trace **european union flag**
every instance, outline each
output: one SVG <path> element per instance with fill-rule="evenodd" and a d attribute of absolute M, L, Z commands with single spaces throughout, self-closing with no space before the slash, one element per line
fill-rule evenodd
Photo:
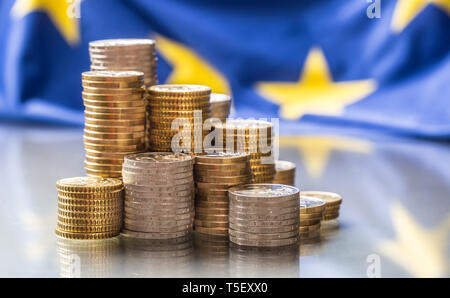
<path fill-rule="evenodd" d="M 88 42 L 94 40 L 112 38 L 155 38 L 160 62 L 158 72 L 161 83 L 192 83 L 209 85 L 216 92 L 233 94 L 235 114 L 240 117 L 281 117 L 281 133 L 294 134 L 311 126 L 352 127 L 378 129 L 387 132 L 435 138 L 450 138 L 450 1 L 364 0 L 282 0 L 278 1 L 262 0 L 192 1 L 172 0 L 148 1 L 142 0 L 3 0 L 0 4 L 0 118 L 8 119 L 52 121 L 82 125 L 83 119 L 80 73 L 89 69 Z"/>

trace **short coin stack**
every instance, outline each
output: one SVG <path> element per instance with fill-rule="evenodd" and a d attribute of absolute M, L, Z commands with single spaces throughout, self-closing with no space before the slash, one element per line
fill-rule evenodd
<path fill-rule="evenodd" d="M 58 192 L 58 221 L 56 231 L 57 236 L 68 239 L 89 240 L 103 239 L 119 235 L 122 224 L 123 200 L 123 185 L 121 181 L 117 179 L 108 178 L 82 177 L 76 177 L 58 180 L 56 184 Z"/>
<path fill-rule="evenodd" d="M 91 71 L 82 73 L 83 91 L 82 95 L 85 108 L 84 146 L 86 151 L 85 167 L 88 176 L 120 178 L 123 160 L 125 155 L 145 151 L 145 127 L 146 107 L 143 85 L 143 72 L 101 72 Z"/>
<path fill-rule="evenodd" d="M 275 172 L 275 167 L 272 154 L 273 146 L 272 140 L 273 126 L 270 122 L 259 120 L 239 120 L 228 119 L 227 122 L 220 125 L 215 126 L 216 129 L 222 129 L 223 137 L 223 145 L 227 150 L 232 149 L 236 152 L 249 153 L 253 177 L 252 183 L 272 183 Z"/>
<path fill-rule="evenodd" d="M 321 222 L 323 215 L 325 211 L 325 201 L 311 197 L 304 196 L 302 191 L 300 199 L 300 236 L 301 240 L 312 239 L 320 237 L 320 232 Z"/>
<path fill-rule="evenodd" d="M 126 156 L 123 166 L 123 180 L 125 189 L 124 226 L 123 235 L 135 238 L 152 239 L 169 239 L 187 236 L 192 230 L 194 214 L 194 204 L 193 200 L 194 190 L 193 170 L 194 158 L 188 155 L 171 153 L 143 153 Z"/>
<path fill-rule="evenodd" d="M 231 104 L 231 97 L 227 95 L 223 94 L 216 93 L 212 93 L 210 98 L 211 116 L 213 118 L 217 118 L 221 120 L 223 122 L 225 122 L 229 115 Z"/>
<path fill-rule="evenodd" d="M 148 89 L 149 95 L 149 129 L 148 133 L 150 149 L 152 151 L 160 152 L 173 151 L 172 144 L 172 138 L 176 135 L 182 138 L 181 140 L 175 139 L 177 145 L 193 153 L 197 147 L 202 153 L 203 139 L 210 131 L 203 131 L 203 120 L 210 118 L 210 101 L 211 88 L 199 85 L 156 85 Z M 176 124 L 176 129 L 172 129 L 172 123 L 175 119 L 179 119 L 173 123 Z"/>
<path fill-rule="evenodd" d="M 275 163 L 275 168 L 276 172 L 273 181 L 274 184 L 282 184 L 294 186 L 295 184 L 295 174 L 296 166 L 293 162 L 277 160 Z"/>
<path fill-rule="evenodd" d="M 340 207 L 342 203 L 342 197 L 338 194 L 330 192 L 318 191 L 305 191 L 307 192 L 302 192 L 301 195 L 304 196 L 312 197 L 323 200 L 326 204 L 326 208 L 322 218 L 322 220 L 333 220 L 338 218 L 339 216 Z"/>
<path fill-rule="evenodd" d="M 109 40 L 102 40 L 94 41 L 89 43 L 89 50 L 91 62 L 91 70 L 96 71 L 103 71 L 107 70 L 120 71 L 138 71 L 144 73 L 144 81 L 146 88 L 156 84 L 157 84 L 157 60 L 155 46 L 155 42 L 150 39 L 111 39 Z"/>
<path fill-rule="evenodd" d="M 297 243 L 299 239 L 299 213 L 300 209 L 299 196 L 299 190 L 294 187 L 284 185 L 272 184 L 252 184 L 234 187 L 229 190 L 230 209 L 229 216 L 229 233 L 230 241 L 238 245 L 247 246 L 274 247 L 291 245 Z"/>
<path fill-rule="evenodd" d="M 200 233 L 215 235 L 228 236 L 228 215 L 229 205 L 227 189 L 233 186 L 251 183 L 252 175 L 249 160 L 249 155 L 240 153 L 210 153 L 205 155 L 196 157 L 195 172 L 196 192 L 195 207 L 196 205 L 195 220 L 195 230 Z"/>

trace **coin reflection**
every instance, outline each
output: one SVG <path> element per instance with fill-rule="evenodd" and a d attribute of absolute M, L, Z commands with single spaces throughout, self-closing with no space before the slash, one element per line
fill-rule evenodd
<path fill-rule="evenodd" d="M 60 277 L 73 278 L 114 277 L 118 271 L 120 247 L 119 239 L 115 238 L 100 240 L 70 240 L 64 239 L 57 237 L 57 249 L 60 272 Z"/>
<path fill-rule="evenodd" d="M 230 242 L 230 269 L 232 276 L 236 277 L 249 278 L 254 277 L 258 278 L 273 277 L 288 277 L 290 278 L 299 277 L 299 248 L 298 244 L 281 247 L 252 247 L 240 246 Z"/>
<path fill-rule="evenodd" d="M 125 275 L 129 277 L 189 277 L 192 273 L 194 256 L 193 255 L 193 240 L 191 235 L 178 238 L 163 240 L 137 239 L 126 237 L 121 238 L 125 252 L 124 269 Z"/>
<path fill-rule="evenodd" d="M 218 236 L 195 233 L 194 236 L 194 241 L 196 265 L 196 276 L 201 277 L 227 277 L 230 275 L 229 268 L 229 241 L 227 236 Z"/>

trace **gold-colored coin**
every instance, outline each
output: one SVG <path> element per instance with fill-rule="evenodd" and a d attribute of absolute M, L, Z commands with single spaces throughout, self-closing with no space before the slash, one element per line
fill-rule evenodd
<path fill-rule="evenodd" d="M 79 193 L 78 192 L 86 193 L 91 192 L 100 192 L 98 193 L 114 191 L 119 189 L 123 189 L 123 184 L 121 180 L 115 179 L 96 178 L 88 177 L 75 177 L 73 178 L 69 178 L 61 179 L 56 182 L 56 187 L 59 191 Z"/>
<path fill-rule="evenodd" d="M 325 202 L 322 200 L 311 197 L 307 197 L 302 195 L 300 197 L 300 214 L 319 213 L 323 213 L 325 209 Z"/>
<path fill-rule="evenodd" d="M 81 205 L 77 205 L 76 202 L 67 202 L 61 199 L 58 203 L 58 211 L 61 211 L 62 215 L 66 214 L 83 213 L 92 217 L 104 217 L 109 215 L 114 216 L 118 213 L 120 213 L 123 208 L 123 204 L 122 200 L 115 203 L 109 203 L 105 201 L 103 205 L 87 205 L 89 204 Z"/>
<path fill-rule="evenodd" d="M 114 126 L 96 125 L 85 123 L 85 129 L 86 129 L 90 131 L 94 131 L 100 133 L 132 133 L 145 131 L 145 124 L 140 125 L 128 126 L 130 127 L 124 126 Z"/>
<path fill-rule="evenodd" d="M 83 226 L 79 225 L 69 225 L 58 222 L 57 224 L 57 228 L 64 231 L 68 232 L 79 233 L 105 233 L 109 232 L 120 231 L 121 227 L 121 224 L 111 225 L 104 225 L 99 226 L 91 225 L 87 225 Z"/>
<path fill-rule="evenodd" d="M 108 115 L 110 114 L 115 115 L 119 115 L 124 114 L 128 116 L 134 116 L 132 115 L 140 116 L 143 112 L 145 115 L 146 111 L 146 107 L 145 105 L 141 105 L 137 107 L 124 108 L 122 107 L 118 108 L 112 107 L 100 107 L 91 105 L 87 103 L 85 103 L 85 112 L 89 113 L 97 117 L 97 115 L 104 115 L 104 114 Z"/>
<path fill-rule="evenodd" d="M 111 191 L 105 192 L 75 192 L 77 193 L 72 192 L 68 192 L 60 190 L 58 190 L 58 197 L 60 197 L 66 199 L 70 199 L 91 200 L 113 200 L 121 198 L 123 195 L 123 188 L 119 188 L 119 189 Z"/>
<path fill-rule="evenodd" d="M 134 145 L 104 145 L 89 143 L 85 141 L 84 145 L 85 149 L 95 150 L 99 151 L 110 152 L 133 152 L 131 151 L 138 152 L 143 151 L 145 148 L 145 144 L 142 143 Z"/>
<path fill-rule="evenodd" d="M 112 133 L 98 132 L 92 131 L 88 129 L 84 129 L 84 136 L 89 138 L 100 139 L 124 140 L 129 139 L 136 139 L 145 137 L 145 130 L 139 132 L 121 133 Z"/>
<path fill-rule="evenodd" d="M 110 100 L 112 101 L 105 100 L 95 100 L 83 98 L 83 102 L 86 108 L 88 106 L 92 109 L 96 108 L 98 109 L 102 108 L 103 109 L 111 108 L 109 109 L 146 109 L 147 107 L 147 103 L 146 105 L 145 99 L 141 98 L 134 100 Z"/>
<path fill-rule="evenodd" d="M 109 71 L 101 72 L 89 71 L 82 73 L 82 80 L 98 81 L 117 82 L 117 81 L 124 82 L 130 82 L 143 80 L 145 74 L 141 72 L 132 71 L 128 72 L 118 71 Z"/>
<path fill-rule="evenodd" d="M 91 93 L 84 91 L 82 93 L 82 97 L 84 101 L 92 101 L 108 103 L 120 103 L 124 104 L 128 102 L 135 104 L 139 103 L 140 104 L 146 104 L 145 100 L 144 99 L 144 95 L 140 93 L 134 94 L 103 94 Z"/>
<path fill-rule="evenodd" d="M 84 217 L 79 216 L 79 214 L 74 214 L 74 217 L 70 217 L 66 215 L 62 214 L 58 214 L 58 222 L 65 225 L 70 225 L 77 226 L 75 225 L 84 226 L 97 226 L 116 225 L 120 225 L 122 222 L 122 213 L 118 213 L 113 216 L 101 218 L 95 218 L 86 216 Z"/>
<path fill-rule="evenodd" d="M 228 235 L 228 228 L 210 228 L 199 226 L 195 226 L 195 231 L 199 233 L 213 235 L 217 235 L 224 236 Z"/>
<path fill-rule="evenodd" d="M 116 82 L 98 81 L 86 80 L 82 80 L 82 86 L 84 87 L 103 88 L 107 88 L 107 89 L 111 88 L 115 89 L 128 88 L 142 88 L 143 84 L 143 80 L 134 81 L 128 82 L 119 82 L 121 81 Z"/>
<path fill-rule="evenodd" d="M 103 120 L 117 121 L 123 120 L 144 121 L 145 121 L 146 111 L 142 110 L 138 113 L 102 113 L 92 112 L 85 110 L 84 115 L 85 113 L 85 117 L 92 119 Z"/>
<path fill-rule="evenodd" d="M 97 233 L 81 233 L 64 231 L 56 228 L 55 232 L 58 237 L 67 238 L 65 239 L 82 240 L 97 240 L 109 238 L 119 235 L 120 231 L 116 231 Z"/>
<path fill-rule="evenodd" d="M 109 120 L 86 117 L 85 118 L 85 123 L 91 125 L 105 126 L 120 127 L 140 126 L 140 127 L 144 126 L 145 128 L 145 118 L 132 120 Z"/>
<path fill-rule="evenodd" d="M 210 221 L 194 220 L 195 230 L 198 226 L 202 227 L 211 228 L 228 228 L 229 223 L 227 222 L 216 222 Z"/>

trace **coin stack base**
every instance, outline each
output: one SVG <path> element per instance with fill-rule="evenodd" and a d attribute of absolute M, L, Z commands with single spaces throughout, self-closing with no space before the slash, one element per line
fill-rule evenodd
<path fill-rule="evenodd" d="M 282 184 L 286 185 L 295 186 L 295 174 L 296 166 L 293 162 L 277 160 L 275 163 L 275 175 L 273 181 L 274 184 Z"/>
<path fill-rule="evenodd" d="M 298 243 L 299 237 L 299 212 L 300 208 L 299 199 L 299 190 L 294 187 L 284 185 L 272 184 L 252 184 L 235 187 L 229 189 L 230 210 L 229 219 L 230 223 L 229 228 L 230 241 L 236 244 L 243 246 L 275 247 L 292 245 Z"/>
<path fill-rule="evenodd" d="M 251 183 L 252 176 L 248 154 L 232 153 L 212 153 L 196 157 L 195 171 L 196 191 L 196 196 L 195 203 L 196 207 L 195 218 L 195 229 L 198 233 L 223 236 L 228 236 L 228 216 L 229 206 L 227 189 L 233 186 Z"/>
<path fill-rule="evenodd" d="M 124 218 L 124 227 L 122 234 L 133 238 L 154 239 L 171 239 L 189 235 L 193 228 L 194 206 L 193 198 L 194 192 L 193 170 L 194 158 L 186 154 L 164 153 L 142 153 L 126 156 L 123 166 L 123 180 L 125 189 Z"/>
<path fill-rule="evenodd" d="M 320 233 L 321 223 L 322 217 L 325 211 L 325 202 L 319 199 L 314 198 L 310 197 L 304 196 L 302 191 L 302 195 L 300 197 L 300 237 L 302 242 L 313 241 L 320 238 Z"/>
<path fill-rule="evenodd" d="M 225 122 L 229 115 L 231 104 L 231 97 L 227 95 L 223 94 L 216 93 L 212 93 L 210 99 L 211 117 L 219 119 L 223 122 Z"/>
<path fill-rule="evenodd" d="M 56 185 L 58 192 L 58 220 L 55 232 L 58 237 L 69 239 L 84 240 L 95 240 L 113 237 L 119 235 L 122 224 L 123 198 L 123 185 L 121 181 L 117 179 L 108 178 L 82 177 L 60 179 Z"/>
<path fill-rule="evenodd" d="M 342 197 L 338 194 L 330 192 L 318 191 L 304 191 L 306 192 L 302 192 L 302 196 L 314 197 L 315 198 L 320 199 L 324 201 L 326 205 L 326 208 L 322 218 L 322 221 L 327 221 L 334 220 L 338 219 L 340 210 L 340 207 L 342 203 Z"/>

